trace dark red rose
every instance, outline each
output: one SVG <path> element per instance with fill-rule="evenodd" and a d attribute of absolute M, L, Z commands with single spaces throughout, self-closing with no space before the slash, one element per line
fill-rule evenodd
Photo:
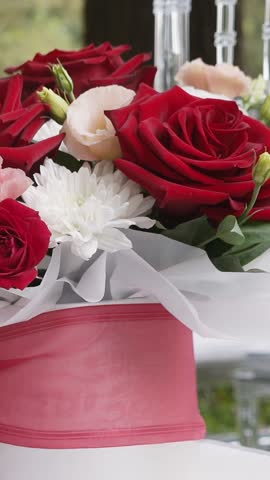
<path fill-rule="evenodd" d="M 14 288 L 23 289 L 29 285 L 37 276 L 37 271 L 36 267 L 45 256 L 49 246 L 49 242 L 51 234 L 46 225 L 40 218 L 38 213 L 34 210 L 12 199 L 6 199 L 0 203 L 0 287 L 7 289 Z"/>
<path fill-rule="evenodd" d="M 75 91 L 76 96 L 91 88 L 99 86 L 105 86 L 113 84 L 118 84 L 136 91 L 141 81 L 152 86 L 156 71 L 155 67 L 143 65 L 151 59 L 151 54 L 144 53 L 137 55 L 130 60 L 126 62 L 122 59 L 122 54 L 131 49 L 129 45 L 122 45 L 114 48 L 108 41 L 98 46 L 92 44 L 78 51 L 68 51 L 54 50 L 45 55 L 38 53 L 32 60 L 15 67 L 7 68 L 5 72 L 10 73 L 21 72 L 24 78 L 25 92 L 28 95 L 32 93 L 42 85 L 52 88 L 56 86 L 48 64 L 57 63 L 59 59 L 72 78 L 74 83 Z"/>
<path fill-rule="evenodd" d="M 39 102 L 33 103 L 27 106 L 23 106 L 21 99 L 23 84 L 23 80 L 21 75 L 14 75 L 16 76 L 0 79 L 0 156 L 4 159 L 3 167 L 7 167 L 20 168 L 28 173 L 36 162 L 41 162 L 47 156 L 52 156 L 56 153 L 64 135 L 59 135 L 34 144 L 33 145 L 32 140 L 36 133 L 48 118 L 48 111 L 47 107 Z"/>
<path fill-rule="evenodd" d="M 180 88 L 175 87 L 164 93 L 158 93 L 149 87 L 141 86 L 133 103 L 127 107 L 107 113 L 116 128 L 122 150 L 122 158 L 116 161 L 116 166 L 130 178 L 144 187 L 157 201 L 158 206 L 165 214 L 185 220 L 206 213 L 212 218 L 220 219 L 229 213 L 239 215 L 249 200 L 254 188 L 252 173 L 255 158 L 266 149 L 270 150 L 270 129 L 258 121 L 242 114 L 235 102 L 211 99 L 200 99 L 190 95 Z M 257 219 L 270 220 L 270 181 L 262 189 L 256 207 L 264 209 L 254 217 Z"/>

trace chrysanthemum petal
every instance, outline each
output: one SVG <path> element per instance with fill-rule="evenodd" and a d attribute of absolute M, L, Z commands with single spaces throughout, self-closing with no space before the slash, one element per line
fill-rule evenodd
<path fill-rule="evenodd" d="M 54 247 L 60 243 L 69 242 L 73 253 L 86 260 L 92 257 L 98 249 L 111 252 L 132 247 L 131 242 L 121 230 L 129 229 L 133 224 L 145 229 L 151 228 L 156 222 L 146 216 L 151 210 L 154 204 L 154 198 L 143 196 L 140 186 L 130 180 L 122 173 L 114 170 L 113 163 L 108 161 L 100 162 L 93 168 L 87 163 L 83 164 L 78 172 L 71 172 L 66 167 L 58 165 L 48 158 L 40 168 L 40 173 L 35 175 L 36 186 L 30 187 L 23 196 L 24 201 L 38 212 L 43 220 L 48 226 L 52 234 L 50 246 Z"/>

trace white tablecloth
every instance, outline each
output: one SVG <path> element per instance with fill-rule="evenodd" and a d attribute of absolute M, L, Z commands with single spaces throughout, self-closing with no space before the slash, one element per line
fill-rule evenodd
<path fill-rule="evenodd" d="M 237 342 L 226 340 L 209 338 L 205 338 L 198 335 L 194 333 L 194 346 L 195 356 L 196 362 L 198 366 L 210 366 L 216 367 L 217 365 L 228 364 L 238 364 L 246 355 L 252 351 L 252 346 L 243 345 Z"/>
<path fill-rule="evenodd" d="M 27 449 L 0 444 L 0 480 L 245 480 L 268 479 L 270 474 L 270 454 L 226 445 L 218 442 L 202 441 L 157 445 L 101 449 L 69 450 L 49 450 Z"/>

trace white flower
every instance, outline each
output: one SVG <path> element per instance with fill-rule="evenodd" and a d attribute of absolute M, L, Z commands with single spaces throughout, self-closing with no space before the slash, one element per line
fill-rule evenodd
<path fill-rule="evenodd" d="M 121 171 L 114 171 L 113 163 L 109 161 L 99 162 L 92 170 L 90 164 L 84 163 L 78 172 L 71 172 L 65 167 L 57 165 L 52 160 L 46 159 L 44 166 L 40 166 L 40 173 L 34 176 L 37 187 L 31 186 L 22 197 L 25 203 L 32 208 L 38 211 L 41 217 L 52 233 L 51 242 L 51 248 L 62 242 L 70 242 L 72 252 L 83 259 L 88 260 L 99 249 L 109 252 L 113 252 L 133 247 L 131 243 L 121 230 L 126 229 L 133 225 L 146 229 L 151 228 L 156 222 L 144 215 L 151 211 L 154 201 L 153 197 L 144 197 L 138 184 L 128 179 Z"/>
<path fill-rule="evenodd" d="M 121 155 L 121 148 L 112 123 L 105 114 L 105 112 L 123 107 L 129 105 L 132 101 L 135 95 L 134 91 L 118 85 L 110 85 L 112 86 L 99 87 L 88 90 L 79 96 L 69 107 L 67 113 L 67 117 L 62 130 L 66 134 L 64 142 L 69 152 L 77 159 L 89 161 L 112 160 Z"/>
<path fill-rule="evenodd" d="M 62 126 L 52 119 L 50 119 L 50 120 L 43 124 L 42 126 L 35 135 L 33 139 L 33 142 L 39 142 L 45 139 L 47 139 L 57 135 L 61 132 Z M 68 151 L 64 143 L 62 142 L 59 149 L 61 151 L 68 153 Z"/>

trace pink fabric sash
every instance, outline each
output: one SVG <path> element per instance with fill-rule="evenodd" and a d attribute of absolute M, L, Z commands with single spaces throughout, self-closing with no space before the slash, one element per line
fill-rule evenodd
<path fill-rule="evenodd" d="M 0 442 L 38 448 L 85 448 L 171 442 L 199 439 L 204 436 L 205 430 L 203 421 L 198 411 L 192 337 L 192 333 L 158 304 L 131 304 L 125 305 L 90 306 L 45 313 L 27 322 L 0 328 Z"/>

